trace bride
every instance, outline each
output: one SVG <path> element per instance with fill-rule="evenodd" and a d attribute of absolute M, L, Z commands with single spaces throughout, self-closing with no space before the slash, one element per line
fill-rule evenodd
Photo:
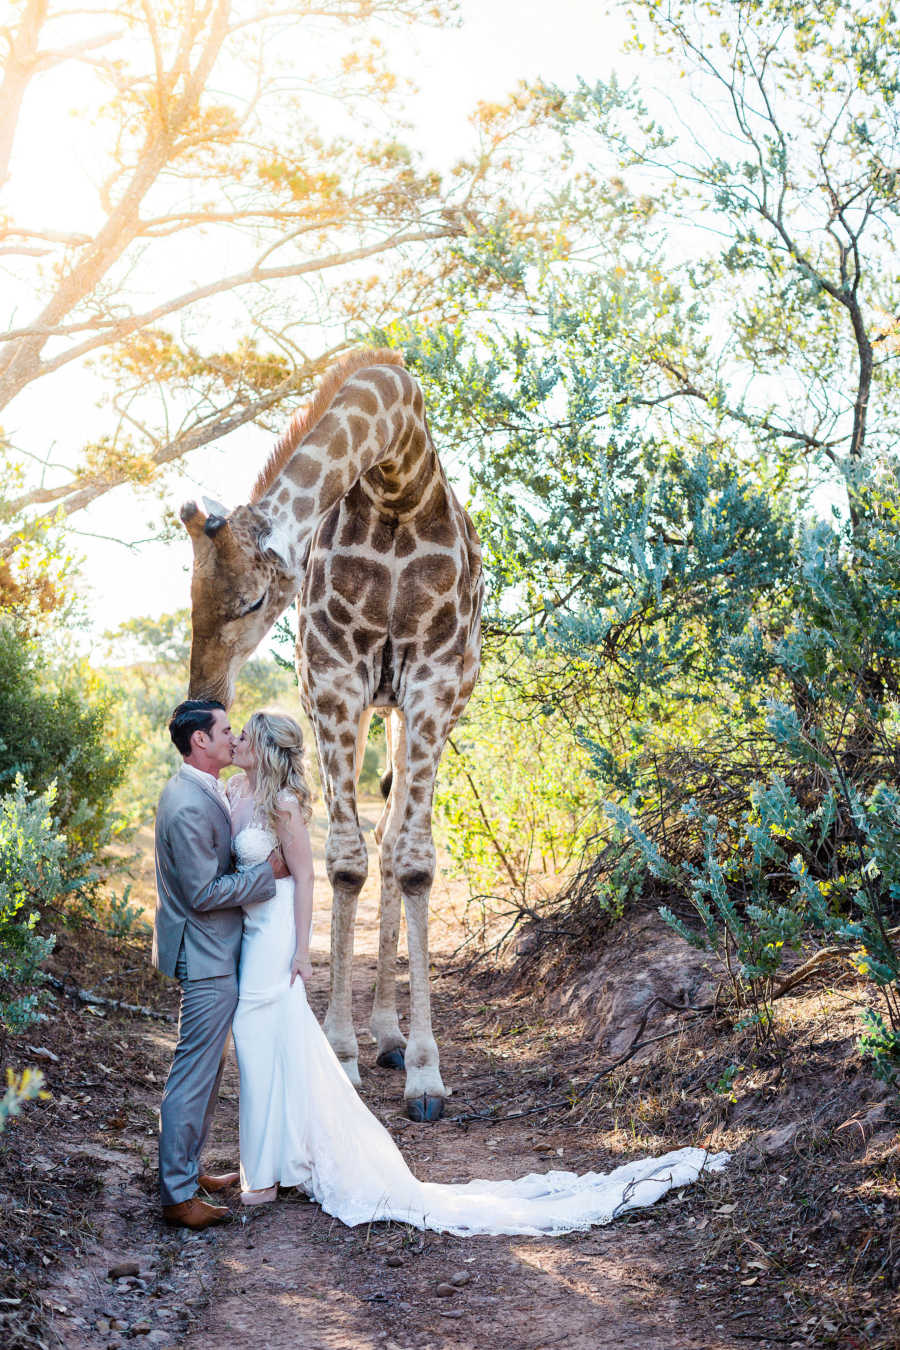
<path fill-rule="evenodd" d="M 253 1205 L 276 1199 L 279 1185 L 300 1187 L 330 1214 L 349 1226 L 387 1219 L 454 1234 L 555 1234 L 606 1223 L 624 1210 L 651 1204 L 672 1187 L 693 1182 L 704 1168 L 719 1170 L 728 1160 L 728 1154 L 709 1155 L 701 1148 L 687 1148 L 620 1166 L 608 1174 L 552 1172 L 512 1180 L 443 1184 L 421 1182 L 412 1175 L 387 1130 L 371 1114 L 345 1075 L 307 1001 L 304 985 L 311 975 L 309 944 L 312 911 L 313 867 L 308 831 L 311 797 L 304 773 L 302 733 L 295 720 L 280 714 L 259 711 L 250 717 L 234 750 L 234 763 L 244 771 L 227 784 L 237 865 L 246 868 L 268 856 L 278 838 L 291 876 L 277 882 L 275 899 L 245 906 L 239 977 L 239 1000 L 233 1027 L 240 1077 L 240 1153 L 242 1202 Z"/>

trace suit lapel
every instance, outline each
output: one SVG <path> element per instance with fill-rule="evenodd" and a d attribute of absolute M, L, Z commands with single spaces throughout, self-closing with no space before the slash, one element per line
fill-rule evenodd
<path fill-rule="evenodd" d="M 225 801 L 217 791 L 211 779 L 209 786 L 198 776 L 179 770 L 179 779 L 195 786 L 212 800 L 222 811 L 230 825 L 230 814 Z"/>

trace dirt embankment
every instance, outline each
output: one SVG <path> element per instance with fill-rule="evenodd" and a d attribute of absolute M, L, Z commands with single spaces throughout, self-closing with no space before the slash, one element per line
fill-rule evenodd
<path fill-rule="evenodd" d="M 452 1102 L 439 1125 L 412 1125 L 402 1114 L 402 1079 L 364 1065 L 363 1092 L 419 1175 L 436 1180 L 508 1176 L 561 1165 L 576 1170 L 605 1170 L 628 1158 L 693 1142 L 733 1150 L 731 1168 L 607 1228 L 557 1239 L 455 1239 L 384 1225 L 348 1231 L 290 1192 L 272 1206 L 236 1214 L 234 1224 L 200 1235 L 167 1230 L 158 1221 L 155 1187 L 155 1113 L 174 1038 L 175 987 L 149 972 L 147 941 L 114 942 L 85 932 L 63 938 L 52 965 L 59 979 L 162 1013 L 157 1019 L 59 994 L 49 1019 L 6 1048 L 9 1063 L 41 1063 L 52 1094 L 2 1136 L 0 1342 L 9 1348 L 62 1345 L 78 1350 L 133 1344 L 219 1350 L 241 1342 L 308 1350 L 417 1349 L 443 1344 L 504 1350 L 744 1347 L 820 1346 L 887 1348 L 898 1344 L 898 1103 L 866 1076 L 855 1052 L 860 990 L 849 976 L 813 981 L 780 1002 L 781 1043 L 762 1051 L 711 1015 L 681 1014 L 652 997 L 683 986 L 697 1003 L 697 971 L 679 970 L 676 940 L 632 921 L 593 969 L 551 996 L 527 987 L 453 969 L 457 892 L 438 886 L 434 900 L 435 1021 Z M 361 905 L 355 974 L 356 1026 L 365 1026 L 374 975 L 376 891 L 371 879 Z M 233 1062 L 224 1087 L 209 1162 L 234 1163 L 237 1153 L 237 1083 Z M 312 1003 L 321 1015 L 327 991 L 327 889 L 319 885 Z M 641 1040 L 666 1035 L 607 1074 L 639 1031 Z M 109 1275 L 119 1265 L 138 1273 Z"/>

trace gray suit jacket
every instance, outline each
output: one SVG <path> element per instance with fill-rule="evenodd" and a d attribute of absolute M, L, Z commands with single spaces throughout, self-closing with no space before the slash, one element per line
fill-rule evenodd
<path fill-rule="evenodd" d="M 272 898 L 275 892 L 275 879 L 267 861 L 238 874 L 232 870 L 231 824 L 228 811 L 211 781 L 208 788 L 192 774 L 179 772 L 165 785 L 157 808 L 155 838 L 157 897 L 152 958 L 155 967 L 172 976 L 183 942 L 188 979 L 234 974 L 240 950 L 242 927 L 241 905 Z"/>

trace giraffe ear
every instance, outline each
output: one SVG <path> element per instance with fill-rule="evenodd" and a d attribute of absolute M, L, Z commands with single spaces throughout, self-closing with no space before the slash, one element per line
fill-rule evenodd
<path fill-rule="evenodd" d="M 291 568 L 291 551 L 289 541 L 283 530 L 266 525 L 258 537 L 258 545 L 261 553 L 283 571 L 290 572 Z"/>

